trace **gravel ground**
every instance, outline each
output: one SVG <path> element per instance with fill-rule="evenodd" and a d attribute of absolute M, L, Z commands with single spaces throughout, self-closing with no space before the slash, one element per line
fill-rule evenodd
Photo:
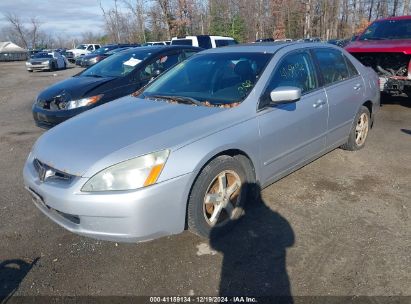
<path fill-rule="evenodd" d="M 79 72 L 80 68 L 71 68 L 66 71 L 26 73 L 23 62 L 0 63 L 0 298 L 13 292 L 15 296 L 134 295 L 217 295 L 223 292 L 239 295 L 261 295 L 274 293 L 295 296 L 342 295 L 391 296 L 411 295 L 411 220 L 411 102 L 407 97 L 383 98 L 383 105 L 364 149 L 357 152 L 336 150 L 263 190 L 262 195 L 263 202 L 252 207 L 233 233 L 220 240 L 206 241 L 187 232 L 149 242 L 136 244 L 121 244 L 97 241 L 71 234 L 50 221 L 35 208 L 28 193 L 23 188 L 22 167 L 33 143 L 44 132 L 33 124 L 30 107 L 36 95 L 45 87 Z M 8 267 L 11 259 L 20 266 Z"/>

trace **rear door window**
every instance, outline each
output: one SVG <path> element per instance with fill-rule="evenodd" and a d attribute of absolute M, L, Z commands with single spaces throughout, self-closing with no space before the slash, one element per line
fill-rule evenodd
<path fill-rule="evenodd" d="M 314 53 L 317 59 L 319 66 L 320 71 L 323 79 L 324 85 L 332 84 L 349 78 L 350 76 L 344 57 L 341 51 L 330 49 L 320 48 L 322 49 L 314 49 Z"/>
<path fill-rule="evenodd" d="M 183 60 L 183 54 L 181 51 L 181 53 L 165 54 L 161 55 L 161 56 L 156 58 L 152 63 L 147 65 L 141 72 L 140 77 L 143 80 L 151 80 L 155 75 L 155 71 L 160 71 L 160 74 L 161 73 L 167 70 L 176 64 Z"/>
<path fill-rule="evenodd" d="M 354 77 L 358 75 L 359 74 L 357 70 L 353 64 L 350 59 L 345 56 L 344 57 L 346 62 L 350 77 Z"/>

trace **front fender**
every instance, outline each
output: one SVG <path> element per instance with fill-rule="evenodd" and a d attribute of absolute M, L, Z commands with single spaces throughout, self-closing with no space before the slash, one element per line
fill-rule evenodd
<path fill-rule="evenodd" d="M 159 179 L 159 182 L 189 173 L 192 173 L 194 179 L 206 163 L 215 156 L 225 151 L 234 149 L 239 150 L 246 154 L 250 159 L 254 165 L 257 181 L 260 177 L 259 136 L 257 119 L 253 118 L 240 123 L 207 136 L 180 148 L 171 153 L 162 173 Z"/>

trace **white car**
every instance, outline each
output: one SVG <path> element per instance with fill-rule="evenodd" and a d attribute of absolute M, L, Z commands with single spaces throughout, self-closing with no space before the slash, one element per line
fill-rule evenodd
<path fill-rule="evenodd" d="M 32 72 L 35 70 L 47 70 L 51 71 L 61 69 L 65 69 L 68 65 L 67 61 L 64 56 L 63 56 L 58 52 L 40 52 L 33 55 L 26 63 L 26 68 L 28 72 Z"/>
<path fill-rule="evenodd" d="M 230 45 L 239 44 L 235 39 L 231 37 L 220 36 L 198 35 L 197 36 L 175 37 L 173 37 L 171 41 L 171 45 L 187 45 L 191 46 L 200 47 L 206 49 L 221 47 Z"/>
<path fill-rule="evenodd" d="M 73 56 L 73 58 L 76 58 L 80 56 L 88 54 L 100 48 L 101 47 L 100 44 L 80 44 L 74 49 L 67 50 L 67 53 L 71 52 Z"/>

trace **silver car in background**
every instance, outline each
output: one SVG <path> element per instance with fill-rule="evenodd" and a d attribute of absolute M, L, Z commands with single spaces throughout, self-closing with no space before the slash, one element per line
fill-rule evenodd
<path fill-rule="evenodd" d="M 365 67 L 344 50 L 334 46 L 314 43 L 275 43 L 246 45 L 206 50 L 179 64 L 147 86 L 143 91 L 96 108 L 67 121 L 42 135 L 35 144 L 24 167 L 24 182 L 37 207 L 52 220 L 72 232 L 99 239 L 130 242 L 143 241 L 181 232 L 186 228 L 198 235 L 208 237 L 213 227 L 227 227 L 242 215 L 244 206 L 254 189 L 253 185 L 263 188 L 339 146 L 349 151 L 363 148 L 379 105 L 378 76 L 370 69 Z"/>
<path fill-rule="evenodd" d="M 58 52 L 54 51 L 52 52 L 40 52 L 33 55 L 26 62 L 26 68 L 28 72 L 32 72 L 36 70 L 38 71 L 43 70 L 52 71 L 60 69 L 67 69 L 68 63 L 64 56 Z"/>

